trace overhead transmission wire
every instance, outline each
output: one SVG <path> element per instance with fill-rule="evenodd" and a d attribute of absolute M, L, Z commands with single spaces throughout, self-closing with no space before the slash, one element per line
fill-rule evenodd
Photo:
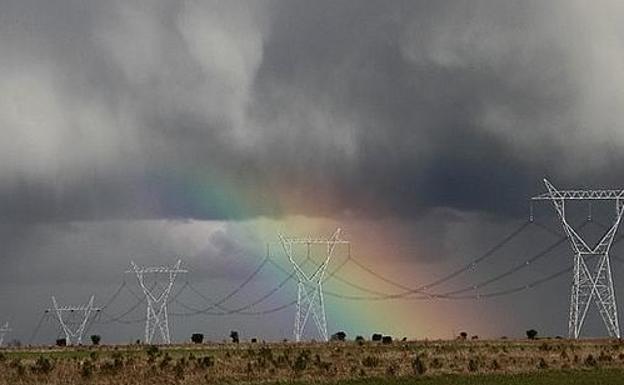
<path fill-rule="evenodd" d="M 498 275 L 481 282 L 463 288 L 442 293 L 432 293 L 419 291 L 425 287 L 431 287 L 431 285 L 423 285 L 417 289 L 411 289 L 402 293 L 390 294 L 372 290 L 352 283 L 342 279 L 342 282 L 358 289 L 376 294 L 378 296 L 360 296 L 346 295 L 325 291 L 326 294 L 334 297 L 352 300 L 376 300 L 399 299 L 421 300 L 430 299 L 461 299 L 480 298 L 501 295 L 507 292 L 514 292 L 546 282 L 548 280 L 540 279 L 520 287 L 482 294 L 478 294 L 467 296 L 458 296 L 458 294 L 482 288 L 506 277 L 526 267 L 554 250 L 566 240 L 565 236 L 558 233 L 556 234 L 562 237 L 557 241 L 521 264 L 519 264 L 504 272 Z M 366 266 L 362 266 L 368 272 L 377 276 L 383 277 L 385 282 L 391 282 L 397 286 L 406 287 L 382 276 Z M 549 280 L 556 278 L 571 269 L 566 269 L 545 277 Z M 505 242 L 500 242 L 483 255 L 490 255 L 493 249 L 497 250 L 501 248 Z M 459 271 L 466 271 L 466 269 L 460 269 L 442 278 L 435 281 L 436 284 L 445 278 L 451 276 L 456 276 Z M 475 261 L 481 261 L 485 258 L 481 257 L 477 258 L 467 265 L 472 268 L 476 265 Z M 425 295 L 416 297 L 410 295 L 417 292 Z M 514 239 L 515 232 L 509 235 Z M 581 227 L 586 226 L 585 222 Z M 507 243 L 511 240 L 507 238 Z M 356 261 L 352 257 L 351 261 Z"/>
<path fill-rule="evenodd" d="M 274 288 L 267 292 L 262 296 L 250 303 L 234 309 L 230 309 L 222 306 L 215 303 L 208 307 L 203 309 L 198 309 L 178 301 L 178 304 L 191 312 L 185 313 L 170 313 L 174 316 L 189 316 L 201 314 L 219 316 L 236 314 L 253 316 L 271 314 L 288 308 L 296 304 L 296 300 L 289 303 L 265 310 L 255 311 L 245 311 L 263 302 L 272 296 L 289 282 L 294 276 L 296 272 L 289 273 L 283 268 L 269 257 L 267 257 L 266 261 L 277 267 L 288 276 L 283 280 Z M 333 277 L 343 268 L 347 261 L 345 260 L 325 277 L 323 282 L 325 282 Z M 203 299 L 209 301 L 209 299 L 191 286 L 192 290 Z M 308 255 L 301 265 L 304 266 L 313 259 Z M 216 307 L 220 308 L 221 312 L 209 312 Z"/>
<path fill-rule="evenodd" d="M 336 269 L 326 277 L 325 281 L 331 278 L 335 279 L 358 289 L 374 293 L 377 297 L 351 296 L 324 291 L 328 295 L 344 299 L 359 300 L 380 300 L 407 297 L 415 293 L 426 294 L 421 297 L 409 297 L 409 299 L 428 299 L 439 298 L 458 299 L 485 298 L 509 294 L 539 285 L 555 278 L 571 270 L 571 268 L 567 268 L 540 279 L 518 287 L 488 293 L 465 296 L 456 295 L 481 288 L 512 274 L 545 255 L 565 241 L 564 237 L 530 259 L 490 279 L 468 287 L 440 294 L 424 292 L 424 290 L 437 286 L 448 281 L 462 273 L 473 268 L 478 264 L 498 251 L 523 231 L 529 224 L 533 223 L 554 234 L 561 236 L 561 234 L 537 222 L 526 221 L 506 237 L 483 254 L 461 268 L 429 284 L 416 288 L 406 286 L 382 276 L 350 256 Z M 190 316 L 198 314 L 215 315 L 226 315 L 230 314 L 253 315 L 267 314 L 285 309 L 295 304 L 296 301 L 274 308 L 262 311 L 248 312 L 246 310 L 255 306 L 269 298 L 284 286 L 293 278 L 295 273 L 291 273 L 277 286 L 253 302 L 234 309 L 229 309 L 221 305 L 237 294 L 255 278 L 268 262 L 287 274 L 285 269 L 275 262 L 268 255 L 261 263 L 239 286 L 223 297 L 206 308 L 200 309 L 185 304 L 177 299 L 186 287 L 205 300 L 210 300 L 187 281 L 169 303 L 174 302 L 190 311 L 186 313 L 169 313 L 173 316 Z M 404 293 L 391 294 L 373 290 L 352 283 L 335 274 L 349 261 L 382 280 L 395 286 L 405 289 Z M 109 320 L 109 322 L 118 322 L 142 303 L 145 298 L 141 298 L 138 303 L 119 316 Z M 214 308 L 220 309 L 220 312 L 209 312 Z M 140 322 L 146 320 L 144 319 L 124 322 Z M 139 297 L 131 291 L 135 297 Z M 309 260 L 309 256 L 304 263 Z"/>

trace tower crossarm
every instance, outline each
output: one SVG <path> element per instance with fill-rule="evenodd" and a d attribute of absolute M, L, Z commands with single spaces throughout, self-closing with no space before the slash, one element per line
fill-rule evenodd
<path fill-rule="evenodd" d="M 552 193 L 548 192 L 530 198 L 535 201 L 544 200 L 613 200 L 624 199 L 624 190 L 558 190 Z"/>

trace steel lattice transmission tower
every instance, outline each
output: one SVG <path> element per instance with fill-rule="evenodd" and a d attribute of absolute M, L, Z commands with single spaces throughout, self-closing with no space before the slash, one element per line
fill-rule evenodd
<path fill-rule="evenodd" d="M 58 322 L 65 336 L 67 344 L 71 344 L 74 340 L 78 345 L 82 344 L 82 340 L 89 320 L 92 314 L 101 310 L 100 308 L 94 307 L 94 296 L 91 296 L 89 301 L 86 305 L 72 306 L 59 306 L 55 297 L 52 295 L 52 300 L 53 308 L 46 311 L 55 313 Z M 79 314 L 81 317 L 76 326 L 74 322 L 68 320 L 63 316 L 68 313 L 74 315 Z"/>
<path fill-rule="evenodd" d="M 157 329 L 160 333 L 163 344 L 171 344 L 167 307 L 168 299 L 174 285 L 175 279 L 179 273 L 187 273 L 188 271 L 180 268 L 181 260 L 178 260 L 174 266 L 140 267 L 131 261 L 132 270 L 126 272 L 136 274 L 138 282 L 146 298 L 147 304 L 147 310 L 145 330 L 145 343 L 152 344 Z M 160 293 L 154 293 L 154 288 L 147 288 L 145 281 L 145 275 L 163 275 L 168 278 L 168 282 Z"/>
<path fill-rule="evenodd" d="M 532 198 L 532 200 L 545 200 L 552 201 L 561 220 L 565 232 L 574 252 L 574 274 L 571 291 L 571 297 L 569 317 L 569 338 L 579 338 L 580 333 L 589 308 L 592 302 L 596 304 L 610 337 L 620 338 L 620 332 L 616 300 L 610 263 L 609 252 L 624 212 L 624 190 L 557 190 L 548 180 L 543 179 L 548 192 Z M 572 226 L 567 221 L 565 204 L 567 200 L 588 200 L 615 201 L 615 220 L 595 246 L 591 248 Z M 587 264 L 592 259 L 593 264 Z"/>
<path fill-rule="evenodd" d="M 1 327 L 0 328 L 0 346 L 2 346 L 4 342 L 4 339 L 8 333 L 9 333 L 13 330 L 9 327 L 9 323 L 8 321 Z"/>
<path fill-rule="evenodd" d="M 326 318 L 322 285 L 328 265 L 334 252 L 336 245 L 341 244 L 348 244 L 349 242 L 340 239 L 341 230 L 337 229 L 330 238 L 326 239 L 304 238 L 286 238 L 280 233 L 279 238 L 285 252 L 293 268 L 298 280 L 297 289 L 297 306 L 294 324 L 294 339 L 299 342 L 304 331 L 306 323 L 311 315 L 321 337 L 325 341 L 329 341 Z M 307 249 L 307 259 L 310 259 L 310 247 L 313 245 L 326 245 L 326 253 L 322 262 L 311 275 L 307 274 L 296 260 L 294 245 L 306 245 Z"/>

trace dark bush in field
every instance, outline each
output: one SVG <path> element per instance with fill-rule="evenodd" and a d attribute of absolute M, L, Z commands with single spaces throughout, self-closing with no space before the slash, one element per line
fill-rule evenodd
<path fill-rule="evenodd" d="M 91 335 L 90 338 L 93 345 L 99 345 L 101 341 L 101 336 L 99 335 Z"/>
<path fill-rule="evenodd" d="M 62 347 L 67 346 L 67 342 L 65 338 L 61 338 L 56 340 L 56 346 Z"/>
<path fill-rule="evenodd" d="M 193 333 L 191 337 L 191 341 L 196 344 L 200 344 L 203 343 L 204 337 L 204 335 L 200 333 Z"/>
<path fill-rule="evenodd" d="M 231 331 L 230 336 L 232 343 L 238 344 L 240 342 L 239 335 L 238 331 Z"/>
<path fill-rule="evenodd" d="M 381 341 L 383 337 L 382 334 L 380 334 L 376 333 L 372 335 L 371 340 L 375 342 L 379 342 Z"/>
<path fill-rule="evenodd" d="M 393 340 L 391 336 L 383 336 L 382 339 L 382 343 L 385 344 L 390 344 L 394 341 Z"/>
<path fill-rule="evenodd" d="M 536 330 L 532 329 L 528 330 L 527 329 L 526 334 L 528 339 L 533 340 L 537 337 L 538 333 Z"/>
<path fill-rule="evenodd" d="M 331 336 L 331 340 L 334 341 L 345 341 L 347 336 L 345 332 L 341 331 L 339 331 Z"/>

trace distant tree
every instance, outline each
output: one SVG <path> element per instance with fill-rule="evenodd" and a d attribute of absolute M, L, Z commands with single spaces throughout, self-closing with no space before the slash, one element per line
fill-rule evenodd
<path fill-rule="evenodd" d="M 200 333 L 193 333 L 191 337 L 191 341 L 196 344 L 200 344 L 203 343 L 204 337 L 204 335 Z"/>
<path fill-rule="evenodd" d="M 59 347 L 63 346 L 67 346 L 67 342 L 65 338 L 61 338 L 56 340 L 56 346 L 60 346 Z"/>
<path fill-rule="evenodd" d="M 537 338 L 538 332 L 536 330 L 532 329 L 528 330 L 527 329 L 526 334 L 528 339 L 533 340 Z"/>
<path fill-rule="evenodd" d="M 239 333 L 236 331 L 231 331 L 230 336 L 232 343 L 238 344 L 240 341 L 239 337 Z"/>
<path fill-rule="evenodd" d="M 478 335 L 474 335 L 470 338 L 473 340 L 478 340 L 479 338 L 479 336 Z"/>
<path fill-rule="evenodd" d="M 382 343 L 385 344 L 391 344 L 393 340 L 391 336 L 383 336 L 382 339 Z"/>
<path fill-rule="evenodd" d="M 355 337 L 355 341 L 359 343 L 363 343 L 365 340 L 365 338 L 363 336 L 359 335 Z"/>
<path fill-rule="evenodd" d="M 371 340 L 375 342 L 379 342 L 382 341 L 383 336 L 380 334 L 376 333 L 372 335 Z"/>
<path fill-rule="evenodd" d="M 101 336 L 99 335 L 91 335 L 90 338 L 93 345 L 99 345 L 101 341 Z"/>
<path fill-rule="evenodd" d="M 343 331 L 339 331 L 331 336 L 330 340 L 333 341 L 342 341 L 342 342 L 346 340 L 346 333 Z"/>
<path fill-rule="evenodd" d="M 401 341 L 403 342 L 407 342 L 407 337 L 403 337 Z"/>
<path fill-rule="evenodd" d="M 466 340 L 468 336 L 467 332 L 460 332 L 459 336 L 461 340 Z"/>
<path fill-rule="evenodd" d="M 251 341 L 252 344 L 254 344 L 258 342 L 257 338 L 252 338 Z"/>

